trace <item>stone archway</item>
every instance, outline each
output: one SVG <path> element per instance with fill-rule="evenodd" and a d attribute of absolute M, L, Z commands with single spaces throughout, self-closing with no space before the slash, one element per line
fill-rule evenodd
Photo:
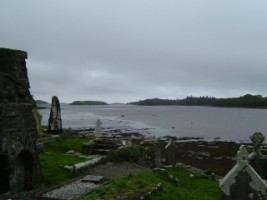
<path fill-rule="evenodd" d="M 0 181 L 0 194 L 4 193 L 9 191 L 10 187 L 9 186 L 10 170 L 9 165 L 9 161 L 7 156 L 0 155 L 0 178 L 1 176 Z"/>

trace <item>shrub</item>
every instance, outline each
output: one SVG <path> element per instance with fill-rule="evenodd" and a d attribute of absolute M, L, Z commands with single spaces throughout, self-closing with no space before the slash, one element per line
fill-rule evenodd
<path fill-rule="evenodd" d="M 115 150 L 112 150 L 108 153 L 107 158 L 108 161 L 117 162 L 124 162 L 122 161 L 129 162 L 137 162 L 142 156 L 144 152 L 144 147 L 143 147 L 139 145 L 131 145 L 133 146 L 129 146 Z"/>

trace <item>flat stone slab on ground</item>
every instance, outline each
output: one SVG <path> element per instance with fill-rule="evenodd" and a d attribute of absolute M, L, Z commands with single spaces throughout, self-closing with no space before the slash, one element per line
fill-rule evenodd
<path fill-rule="evenodd" d="M 82 182 L 91 182 L 96 184 L 101 183 L 104 181 L 104 177 L 102 176 L 88 175 L 84 177 L 81 181 Z"/>
<path fill-rule="evenodd" d="M 72 200 L 76 199 L 81 196 L 87 194 L 92 191 L 97 187 L 100 186 L 93 183 L 83 182 L 81 182 L 81 178 L 80 180 L 74 182 L 63 186 L 50 191 L 43 194 L 40 196 L 48 199 L 50 198 L 52 199 L 65 200 Z"/>

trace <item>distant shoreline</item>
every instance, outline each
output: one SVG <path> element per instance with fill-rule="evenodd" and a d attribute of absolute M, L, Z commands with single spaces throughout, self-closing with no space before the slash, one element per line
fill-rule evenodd
<path fill-rule="evenodd" d="M 213 107 L 236 108 L 259 108 L 266 109 L 267 107 L 267 97 L 263 97 L 260 95 L 256 95 L 246 94 L 246 95 L 239 97 L 230 98 L 226 98 L 204 97 L 193 97 L 191 96 L 184 99 L 163 99 L 157 98 L 141 100 L 137 102 L 132 102 L 127 104 L 146 106 L 164 106 L 162 105 L 170 106 L 174 105 L 179 106 L 209 106 Z"/>
<path fill-rule="evenodd" d="M 109 105 L 105 102 L 101 101 L 75 101 L 69 104 L 70 105 Z"/>

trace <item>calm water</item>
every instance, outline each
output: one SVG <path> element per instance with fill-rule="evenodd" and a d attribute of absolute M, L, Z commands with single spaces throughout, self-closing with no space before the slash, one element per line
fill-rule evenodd
<path fill-rule="evenodd" d="M 123 105 L 91 106 L 79 106 L 61 105 L 63 128 L 94 128 L 96 120 L 99 119 L 102 121 L 104 127 L 137 129 L 147 129 L 142 131 L 143 132 L 155 136 L 160 136 L 169 135 L 178 136 L 203 137 L 209 140 L 220 138 L 224 140 L 249 141 L 248 137 L 257 131 L 262 132 L 267 139 L 267 109 L 255 109 L 233 108 L 221 108 L 194 106 L 145 106 Z M 40 111 L 43 116 L 42 124 L 47 124 L 50 109 L 42 109 Z"/>

